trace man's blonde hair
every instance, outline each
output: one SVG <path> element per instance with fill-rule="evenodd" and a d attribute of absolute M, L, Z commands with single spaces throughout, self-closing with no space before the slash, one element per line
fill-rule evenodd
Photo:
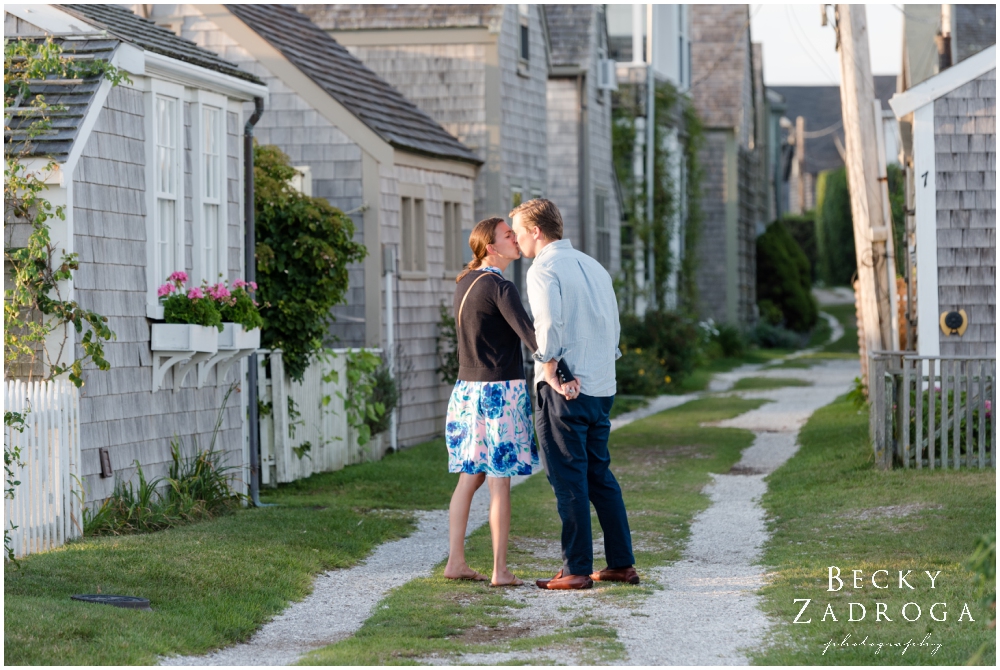
<path fill-rule="evenodd" d="M 515 215 L 520 214 L 525 225 L 530 229 L 536 227 L 540 228 L 545 237 L 553 241 L 563 239 L 563 223 L 560 212 L 554 203 L 547 199 L 537 198 L 525 202 L 513 209 L 509 214 L 512 220 Z"/>

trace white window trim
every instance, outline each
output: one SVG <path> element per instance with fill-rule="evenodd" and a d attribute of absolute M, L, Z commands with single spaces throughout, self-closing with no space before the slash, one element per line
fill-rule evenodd
<path fill-rule="evenodd" d="M 183 265 L 185 240 L 184 209 L 184 105 L 186 101 L 185 90 L 183 86 L 151 78 L 148 92 L 144 95 L 146 140 L 146 185 L 147 210 L 146 223 L 147 251 L 146 273 L 147 281 L 147 316 L 154 319 L 163 319 L 163 310 L 155 292 L 170 272 L 186 269 L 184 267 L 174 268 L 157 273 L 156 220 L 158 214 L 156 168 L 156 111 L 155 100 L 157 95 L 175 98 L 178 102 L 175 129 L 178 145 L 175 155 L 175 168 L 177 172 L 177 186 L 174 228 L 174 255 Z"/>
<path fill-rule="evenodd" d="M 202 90 L 196 90 L 192 122 L 192 178 L 195 202 L 193 216 L 193 254 L 192 285 L 200 285 L 203 279 L 213 284 L 220 280 L 216 277 L 207 277 L 206 270 L 205 251 L 201 244 L 205 227 L 204 206 L 208 204 L 202 173 L 203 169 L 204 107 L 218 108 L 220 115 L 220 163 L 218 191 L 220 195 L 218 204 L 219 208 L 219 224 L 215 241 L 216 265 L 224 278 L 228 277 L 228 212 L 227 151 L 228 147 L 227 118 L 227 97 Z"/>
<path fill-rule="evenodd" d="M 313 197 L 313 180 L 311 170 L 311 166 L 307 165 L 293 166 L 296 173 L 292 178 L 290 182 L 291 187 L 298 192 L 309 197 Z"/>
<path fill-rule="evenodd" d="M 913 116 L 913 149 L 917 284 L 917 335 L 918 353 L 922 356 L 940 356 L 939 322 L 936 189 L 936 166 L 934 124 L 934 104 L 931 102 L 915 110 Z"/>

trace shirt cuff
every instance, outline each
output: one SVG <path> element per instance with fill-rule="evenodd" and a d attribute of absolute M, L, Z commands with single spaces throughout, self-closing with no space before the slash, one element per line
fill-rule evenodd
<path fill-rule="evenodd" d="M 622 357 L 622 353 L 619 347 L 616 347 L 615 352 L 615 360 L 617 360 Z"/>
<path fill-rule="evenodd" d="M 563 358 L 565 352 L 564 348 L 560 348 L 557 353 L 550 353 L 536 352 L 532 354 L 532 358 L 540 363 L 544 363 L 550 360 L 555 360 L 557 362 Z"/>

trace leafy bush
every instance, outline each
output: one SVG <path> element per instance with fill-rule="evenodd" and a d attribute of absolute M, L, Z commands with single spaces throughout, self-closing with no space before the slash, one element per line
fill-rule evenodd
<path fill-rule="evenodd" d="M 441 364 L 436 370 L 445 384 L 452 385 L 456 384 L 459 367 L 457 334 L 455 318 L 451 316 L 446 305 L 442 302 L 439 307 L 440 317 L 436 342 L 437 353 Z"/>
<path fill-rule="evenodd" d="M 616 363 L 617 393 L 628 395 L 656 395 L 664 393 L 673 380 L 668 373 L 653 349 L 631 348 L 622 346 L 622 356 Z"/>
<path fill-rule="evenodd" d="M 815 213 L 812 211 L 799 215 L 786 214 L 781 220 L 804 253 L 809 263 L 811 280 L 815 282 L 818 278 L 818 256 Z"/>
<path fill-rule="evenodd" d="M 370 401 L 376 406 L 381 405 L 384 409 L 381 415 L 374 418 L 366 416 L 365 421 L 369 427 L 371 435 L 374 436 L 387 430 L 390 426 L 392 413 L 398 402 L 399 398 L 398 388 L 386 364 L 383 364 L 372 373 L 372 384 Z"/>
<path fill-rule="evenodd" d="M 354 226 L 349 217 L 323 199 L 305 196 L 289 185 L 295 173 L 286 156 L 275 146 L 255 146 L 255 191 L 257 270 L 261 285 L 258 298 L 264 304 L 261 313 L 263 318 L 262 347 L 282 349 L 285 368 L 291 378 L 300 382 L 311 358 L 321 347 L 333 318 L 330 311 L 333 306 L 343 302 L 348 285 L 347 265 L 363 260 L 368 252 L 364 246 L 353 241 Z"/>
<path fill-rule="evenodd" d="M 185 292 L 184 286 L 188 279 L 187 274 L 181 271 L 173 272 L 168 278 L 167 282 L 158 288 L 158 297 L 164 309 L 164 321 L 169 324 L 190 324 L 217 328 L 221 333 L 223 329 L 222 318 L 215 300 L 203 288 L 193 287 Z"/>
<path fill-rule="evenodd" d="M 849 286 L 856 269 L 856 256 L 850 199 L 845 168 L 841 167 L 833 170 L 821 172 L 817 181 L 817 200 L 815 213 L 819 279 L 827 285 Z"/>
<path fill-rule="evenodd" d="M 765 323 L 775 326 L 780 326 L 784 320 L 784 316 L 780 308 L 771 301 L 766 299 L 758 301 L 758 307 L 760 319 Z"/>
<path fill-rule="evenodd" d="M 698 361 L 700 351 L 698 328 L 692 321 L 674 312 L 660 311 L 648 311 L 643 319 L 630 315 L 622 315 L 621 320 L 621 348 L 649 350 L 666 373 L 675 378 L 682 378 L 693 370 Z"/>
<path fill-rule="evenodd" d="M 803 333 L 813 327 L 818 317 L 818 306 L 811 292 L 812 282 L 808 259 L 781 221 L 770 224 L 765 232 L 757 238 L 757 300 L 768 300 L 781 310 L 786 328 Z"/>
<path fill-rule="evenodd" d="M 796 349 L 803 346 L 803 336 L 780 326 L 771 325 L 767 323 L 761 322 L 751 332 L 750 338 L 753 343 L 763 348 L 774 349 Z"/>
<path fill-rule="evenodd" d="M 749 343 L 746 338 L 740 330 L 734 326 L 727 324 L 723 324 L 717 327 L 718 333 L 715 339 L 718 343 L 723 357 L 730 358 L 739 358 L 746 354 L 749 347 Z"/>

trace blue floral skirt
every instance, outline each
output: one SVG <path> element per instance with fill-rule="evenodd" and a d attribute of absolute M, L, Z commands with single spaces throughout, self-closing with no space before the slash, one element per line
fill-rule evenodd
<path fill-rule="evenodd" d="M 474 474 L 483 473 L 492 477 L 507 477 L 532 474 L 539 462 L 532 419 L 531 402 L 524 379 L 498 382 L 472 382 L 459 380 L 455 386 L 447 409 L 446 438 L 449 455 L 449 472 Z"/>

